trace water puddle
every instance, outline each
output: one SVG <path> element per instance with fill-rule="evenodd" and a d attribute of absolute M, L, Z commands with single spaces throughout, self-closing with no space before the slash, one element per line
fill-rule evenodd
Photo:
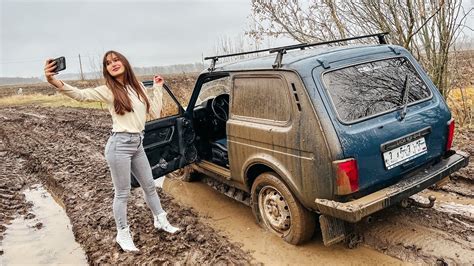
<path fill-rule="evenodd" d="M 20 216 L 13 220 L 11 224 L 7 226 L 4 239 L 2 244 L 4 253 L 0 261 L 0 265 L 27 264 L 46 264 L 50 265 L 61 264 L 87 265 L 87 260 L 84 252 L 78 243 L 75 241 L 69 219 L 64 211 L 45 188 L 39 185 L 23 192 L 27 201 L 32 201 L 34 205 L 31 211 L 36 217 L 27 220 Z"/>
<path fill-rule="evenodd" d="M 295 246 L 288 244 L 278 237 L 269 232 L 264 230 L 255 223 L 250 207 L 244 205 L 219 193 L 203 183 L 199 182 L 187 183 L 172 179 L 165 179 L 163 183 L 164 191 L 170 194 L 181 204 L 192 207 L 201 217 L 205 217 L 204 221 L 214 228 L 228 236 L 231 241 L 242 243 L 244 250 L 249 250 L 257 261 L 270 265 L 298 265 L 371 264 L 401 264 L 400 261 L 371 249 L 364 247 L 353 249 L 348 249 L 341 244 L 326 248 L 322 243 L 321 237 L 314 237 L 310 242 L 300 246 Z"/>

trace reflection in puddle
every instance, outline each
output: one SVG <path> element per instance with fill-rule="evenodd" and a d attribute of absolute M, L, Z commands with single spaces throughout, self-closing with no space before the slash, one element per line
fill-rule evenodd
<path fill-rule="evenodd" d="M 58 205 L 50 194 L 41 186 L 37 186 L 34 188 L 25 190 L 24 192 L 27 201 L 33 201 L 32 213 L 37 217 L 30 219 L 25 219 L 22 217 L 17 217 L 7 228 L 3 242 L 3 247 L 4 253 L 2 257 L 1 265 L 25 264 L 74 264 L 87 265 L 86 255 L 80 246 L 75 240 L 72 231 L 69 219 L 62 208 Z"/>

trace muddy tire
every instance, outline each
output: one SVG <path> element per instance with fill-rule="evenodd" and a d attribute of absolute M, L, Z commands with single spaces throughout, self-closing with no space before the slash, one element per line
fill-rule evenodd
<path fill-rule="evenodd" d="M 174 171 L 168 174 L 167 175 L 168 178 L 177 179 L 185 182 L 189 182 L 196 181 L 198 178 L 198 174 L 193 170 L 191 166 L 186 166 L 182 168 Z"/>
<path fill-rule="evenodd" d="M 297 245 L 309 240 L 313 235 L 316 226 L 315 215 L 306 209 L 291 192 L 287 186 L 283 183 L 275 173 L 267 172 L 258 176 L 252 186 L 251 193 L 251 206 L 258 223 L 263 227 L 278 235 L 290 244 Z"/>
<path fill-rule="evenodd" d="M 131 175 L 131 187 L 134 188 L 140 187 L 140 185 L 136 179 L 133 175 L 132 173 Z"/>

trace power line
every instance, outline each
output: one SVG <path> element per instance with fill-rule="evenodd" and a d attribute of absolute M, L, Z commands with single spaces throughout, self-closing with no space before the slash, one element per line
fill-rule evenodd
<path fill-rule="evenodd" d="M 18 61 L 14 61 L 0 62 L 0 64 L 7 64 L 22 63 L 35 62 L 44 61 L 44 59 L 40 60 L 30 60 Z"/>
<path fill-rule="evenodd" d="M 38 62 L 43 62 L 46 60 L 44 59 L 24 59 L 26 60 L 12 61 L 0 62 L 0 64 L 10 64 L 21 63 Z M 71 58 L 78 58 L 77 54 L 76 56 L 66 56 L 64 57 Z M 80 56 L 82 57 L 86 57 L 90 58 L 92 56 L 84 55 Z"/>

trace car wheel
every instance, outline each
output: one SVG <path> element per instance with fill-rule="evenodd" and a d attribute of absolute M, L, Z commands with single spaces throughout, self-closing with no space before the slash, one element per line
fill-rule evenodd
<path fill-rule="evenodd" d="M 131 175 L 131 187 L 134 188 L 140 187 L 140 185 L 138 181 L 136 179 L 132 173 Z"/>
<path fill-rule="evenodd" d="M 172 172 L 168 174 L 167 175 L 168 178 L 177 179 L 186 182 L 191 182 L 197 180 L 197 173 L 193 170 L 191 166 L 186 166 L 184 167 L 179 169 Z"/>
<path fill-rule="evenodd" d="M 275 173 L 268 172 L 262 174 L 257 177 L 252 186 L 251 193 L 251 204 L 252 210 L 259 224 L 284 239 L 288 243 L 296 245 L 300 244 L 310 239 L 314 232 L 316 223 L 315 219 L 315 215 L 306 209 L 291 192 L 287 186 L 281 181 Z"/>

